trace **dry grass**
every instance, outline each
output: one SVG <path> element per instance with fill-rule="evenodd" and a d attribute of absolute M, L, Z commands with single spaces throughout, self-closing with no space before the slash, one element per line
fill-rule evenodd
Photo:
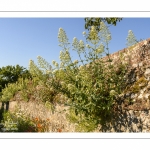
<path fill-rule="evenodd" d="M 76 132 L 76 124 L 70 123 L 68 119 L 67 120 L 66 115 L 68 112 L 69 107 L 67 107 L 63 105 L 56 104 L 54 113 L 50 108 L 47 108 L 42 102 L 34 101 L 24 102 L 26 101 L 13 101 L 11 102 L 10 103 L 10 111 L 14 111 L 16 107 L 20 109 L 19 110 L 30 116 L 30 118 L 39 118 L 46 121 L 47 120 L 49 120 L 49 128 L 47 132 Z M 100 132 L 100 127 L 99 127 L 92 132 Z M 65 110 L 67 111 L 64 111 Z"/>
<path fill-rule="evenodd" d="M 53 113 L 52 109 L 44 105 L 45 104 L 38 100 L 31 100 L 27 102 L 22 100 L 18 100 L 18 99 L 15 101 L 10 101 L 9 107 L 9 111 L 11 112 L 15 111 L 16 108 L 19 108 L 20 111 L 24 112 L 32 118 L 39 118 L 43 120 L 47 120 L 48 119 L 50 123 L 49 124 L 49 128 L 48 132 L 75 132 L 75 124 L 70 123 L 67 119 L 66 116 L 66 115 L 68 112 L 69 107 L 67 107 L 61 104 L 56 104 L 55 106 L 55 110 Z"/>

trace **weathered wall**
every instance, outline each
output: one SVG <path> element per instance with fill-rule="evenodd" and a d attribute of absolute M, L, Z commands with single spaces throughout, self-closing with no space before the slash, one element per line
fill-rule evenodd
<path fill-rule="evenodd" d="M 150 39 L 141 42 L 129 48 L 124 49 L 117 52 L 111 55 L 110 58 L 112 58 L 115 64 L 116 63 L 121 63 L 121 59 L 118 59 L 121 53 L 125 55 L 124 56 L 125 62 L 129 61 L 129 71 L 127 81 L 128 85 L 124 92 L 120 95 L 119 96 L 118 102 L 116 110 L 116 114 L 113 115 L 111 123 L 107 124 L 103 130 L 101 131 L 108 132 L 150 132 Z M 107 60 L 107 57 L 103 58 Z"/>

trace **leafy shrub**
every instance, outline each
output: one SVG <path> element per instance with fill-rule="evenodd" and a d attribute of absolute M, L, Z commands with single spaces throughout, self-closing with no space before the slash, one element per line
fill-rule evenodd
<path fill-rule="evenodd" d="M 4 89 L 8 84 L 13 83 L 14 83 L 20 78 L 25 78 L 23 79 L 27 78 L 31 78 L 31 75 L 28 70 L 27 71 L 24 67 L 17 65 L 15 66 L 8 66 L 0 68 L 0 95 L 2 91 L 2 89 Z"/>
<path fill-rule="evenodd" d="M 15 93 L 20 90 L 22 89 L 15 83 L 9 83 L 3 90 L 2 88 L 2 92 L 1 101 L 5 102 L 10 100 L 10 99 L 14 97 Z"/>
<path fill-rule="evenodd" d="M 87 132 L 94 129 L 92 128 L 87 129 L 87 124 L 93 124 L 92 126 L 96 127 L 99 124 L 105 125 L 107 121 L 110 121 L 113 110 L 113 106 L 115 103 L 119 94 L 121 94 L 122 90 L 125 86 L 125 76 L 127 69 L 127 63 L 115 64 L 111 58 L 110 58 L 108 45 L 110 40 L 111 40 L 111 36 L 109 31 L 105 24 L 101 21 L 100 29 L 99 33 L 93 25 L 88 35 L 83 31 L 84 36 L 88 37 L 86 46 L 82 40 L 78 41 L 75 37 L 72 44 L 73 48 L 77 53 L 80 59 L 73 61 L 71 58 L 69 50 L 69 44 L 67 36 L 65 32 L 61 27 L 59 30 L 58 39 L 63 50 L 60 53 L 60 64 L 53 60 L 53 67 L 46 62 L 41 56 L 38 56 L 38 62 L 39 66 L 34 67 L 33 61 L 30 61 L 30 73 L 43 80 L 49 89 L 52 88 L 66 98 L 65 104 L 71 107 L 69 108 L 75 112 L 70 114 L 70 118 L 77 116 L 76 122 L 81 126 L 85 126 Z M 41 72 L 45 72 L 45 76 L 49 79 L 44 81 L 41 77 Z M 122 55 L 118 59 L 123 60 Z M 107 56 L 104 58 L 102 57 Z"/>

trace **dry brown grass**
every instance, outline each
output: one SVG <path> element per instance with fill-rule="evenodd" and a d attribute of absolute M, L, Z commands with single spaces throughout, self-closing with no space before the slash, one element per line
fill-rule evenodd
<path fill-rule="evenodd" d="M 67 107 L 62 104 L 55 104 L 55 111 L 53 112 L 51 108 L 48 107 L 43 103 L 39 100 L 32 99 L 27 102 L 23 100 L 20 100 L 18 95 L 15 96 L 15 101 L 10 101 L 9 107 L 9 111 L 12 112 L 19 108 L 20 111 L 24 112 L 32 118 L 42 118 L 40 119 L 45 120 L 49 119 L 50 121 L 49 127 L 49 131 L 47 132 L 75 132 L 75 124 L 71 123 L 67 120 L 66 115 L 68 112 L 69 107 Z M 64 111 L 65 110 L 67 111 Z"/>

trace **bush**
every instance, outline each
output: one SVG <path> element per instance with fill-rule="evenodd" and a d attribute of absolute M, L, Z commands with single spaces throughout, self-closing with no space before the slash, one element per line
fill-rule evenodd
<path fill-rule="evenodd" d="M 55 61 L 52 62 L 54 67 L 50 65 L 40 56 L 38 56 L 38 60 L 39 66 L 33 67 L 33 61 L 30 61 L 30 73 L 41 79 L 41 73 L 43 70 L 39 71 L 41 67 L 41 69 L 45 69 L 45 74 L 48 78 L 48 80 L 44 80 L 47 87 L 54 89 L 58 93 L 59 93 L 64 97 L 66 97 L 66 101 L 62 102 L 69 106 L 74 113 L 70 113 L 70 117 L 67 118 L 74 118 L 76 115 L 78 119 L 74 119 L 79 125 L 86 128 L 84 131 L 92 131 L 98 124 L 105 125 L 111 119 L 111 115 L 113 112 L 113 107 L 116 102 L 118 95 L 121 94 L 122 90 L 125 86 L 125 76 L 127 69 L 127 64 L 120 63 L 115 64 L 110 57 L 108 45 L 111 38 L 110 32 L 103 22 L 100 24 L 101 29 L 98 33 L 93 25 L 88 35 L 84 32 L 85 37 L 89 37 L 86 43 L 91 43 L 85 45 L 82 40 L 78 41 L 75 37 L 72 44 L 73 48 L 77 53 L 80 59 L 73 61 L 71 58 L 69 50 L 69 44 L 67 36 L 64 30 L 60 27 L 58 36 L 60 45 L 63 49 L 60 53 L 60 65 Z M 89 125 L 92 123 L 93 128 L 89 128 L 88 123 Z M 118 59 L 123 59 L 122 54 Z M 36 67 L 36 70 L 32 69 Z M 107 56 L 104 58 L 102 57 Z"/>

